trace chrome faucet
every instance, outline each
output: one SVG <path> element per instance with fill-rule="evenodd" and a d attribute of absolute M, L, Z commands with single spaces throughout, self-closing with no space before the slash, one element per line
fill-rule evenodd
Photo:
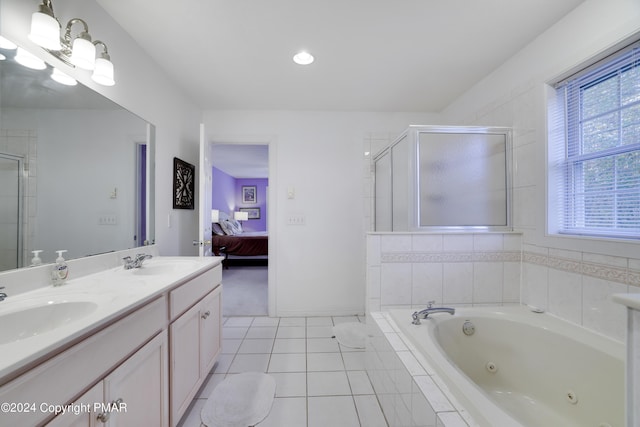
<path fill-rule="evenodd" d="M 426 309 L 419 311 L 414 312 L 412 315 L 413 320 L 411 324 L 417 325 L 421 325 L 420 319 L 426 319 L 430 314 L 437 313 L 448 313 L 454 316 L 455 312 L 455 308 L 437 307 L 433 307 L 434 301 L 429 301 Z"/>
<path fill-rule="evenodd" d="M 0 292 L 0 301 L 2 301 L 6 298 L 7 298 L 8 295 L 6 293 L 2 292 Z M 3 285 L 1 288 L 0 286 L 0 290 L 5 288 Z"/>
<path fill-rule="evenodd" d="M 148 259 L 152 258 L 152 255 L 148 254 L 137 254 L 133 259 L 129 256 L 123 258 L 124 262 L 124 269 L 127 270 L 136 268 L 140 268 L 145 260 Z"/>

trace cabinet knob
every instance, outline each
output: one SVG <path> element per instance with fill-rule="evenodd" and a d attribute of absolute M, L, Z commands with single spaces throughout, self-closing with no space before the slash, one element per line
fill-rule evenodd
<path fill-rule="evenodd" d="M 97 420 L 103 423 L 105 423 L 109 420 L 111 412 L 113 409 L 117 408 L 119 409 L 123 403 L 124 402 L 122 398 L 118 398 L 117 400 L 113 401 L 107 405 L 107 410 L 97 415 Z"/>
<path fill-rule="evenodd" d="M 204 319 L 207 319 L 211 313 L 209 312 L 211 311 L 207 311 L 201 316 L 203 320 Z"/>

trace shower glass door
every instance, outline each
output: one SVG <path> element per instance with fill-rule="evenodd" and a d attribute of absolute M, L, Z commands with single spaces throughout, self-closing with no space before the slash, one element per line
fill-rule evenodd
<path fill-rule="evenodd" d="M 22 184 L 23 158 L 18 156 L 0 153 L 0 270 L 14 269 L 22 266 Z"/>

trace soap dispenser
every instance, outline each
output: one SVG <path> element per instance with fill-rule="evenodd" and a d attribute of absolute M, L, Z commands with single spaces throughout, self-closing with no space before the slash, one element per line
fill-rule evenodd
<path fill-rule="evenodd" d="M 57 250 L 58 256 L 57 257 L 51 273 L 51 277 L 53 286 L 59 286 L 64 284 L 68 276 L 68 266 L 62 254 L 68 251 L 64 250 Z"/>
<path fill-rule="evenodd" d="M 33 252 L 32 250 L 33 256 L 33 257 L 31 260 L 31 266 L 38 266 L 42 264 L 42 261 L 38 254 L 42 252 L 42 250 L 34 250 Z"/>

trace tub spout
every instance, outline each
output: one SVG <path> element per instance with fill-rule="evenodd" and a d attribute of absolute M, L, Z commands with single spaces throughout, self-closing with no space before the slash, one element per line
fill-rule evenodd
<path fill-rule="evenodd" d="M 455 308 L 439 307 L 432 307 L 434 301 L 430 301 L 426 309 L 419 311 L 414 312 L 412 316 L 413 320 L 412 323 L 415 325 L 419 325 L 421 319 L 426 319 L 430 314 L 437 313 L 448 313 L 454 316 L 455 312 Z"/>

